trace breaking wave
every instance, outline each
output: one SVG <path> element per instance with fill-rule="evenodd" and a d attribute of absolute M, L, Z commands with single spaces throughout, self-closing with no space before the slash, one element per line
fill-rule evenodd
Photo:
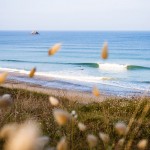
<path fill-rule="evenodd" d="M 96 68 L 100 68 L 102 70 L 142 70 L 142 69 L 146 70 L 150 70 L 150 67 L 147 67 L 135 65 L 129 65 L 115 64 L 111 63 L 113 64 L 109 63 L 102 63 L 104 64 L 100 63 L 76 63 L 76 65 L 86 66 L 89 67 Z"/>
<path fill-rule="evenodd" d="M 107 63 L 68 63 L 52 62 L 44 61 L 46 62 L 33 61 L 17 60 L 0 60 L 0 61 L 7 62 L 14 62 L 18 63 L 16 62 L 25 63 L 33 63 L 37 64 L 35 63 L 40 64 L 59 64 L 68 65 L 81 66 L 95 68 L 100 68 L 102 70 L 119 70 L 117 71 L 122 70 L 150 70 L 150 67 L 143 66 L 137 65 L 131 65 L 123 64 Z"/>

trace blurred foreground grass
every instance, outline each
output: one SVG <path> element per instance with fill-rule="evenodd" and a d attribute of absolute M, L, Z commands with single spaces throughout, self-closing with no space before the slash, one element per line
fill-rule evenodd
<path fill-rule="evenodd" d="M 51 138 L 49 144 L 52 148 L 56 146 L 61 137 L 66 136 L 69 143 L 69 149 L 73 150 L 89 149 L 86 139 L 87 134 L 93 134 L 99 137 L 99 132 L 103 132 L 109 134 L 110 138 L 110 147 L 107 147 L 107 149 L 117 149 L 115 143 L 123 137 L 117 134 L 114 128 L 115 122 L 122 121 L 128 124 L 130 119 L 142 98 L 134 98 L 130 99 L 124 98 L 114 98 L 116 99 L 109 98 L 105 101 L 100 103 L 82 104 L 75 102 L 70 101 L 61 97 L 57 97 L 60 101 L 61 105 L 58 107 L 71 113 L 72 109 L 76 111 L 78 116 L 77 120 L 82 122 L 87 126 L 87 130 L 84 132 L 79 131 L 76 124 L 68 124 L 63 127 L 58 126 L 54 119 L 52 111 L 54 108 L 48 101 L 49 96 L 48 95 L 24 90 L 3 88 L 1 86 L 0 91 L 0 96 L 7 93 L 12 95 L 14 103 L 11 107 L 6 110 L 2 110 L 0 114 L 0 128 L 9 123 L 16 122 L 20 123 L 26 120 L 31 119 L 37 120 L 40 124 L 44 135 L 45 135 Z M 130 149 L 137 149 L 137 143 L 142 139 L 148 139 L 150 144 L 150 109 L 143 119 L 139 129 L 133 139 L 133 143 Z M 129 139 L 132 134 L 133 130 L 139 125 L 138 119 L 140 116 L 146 103 L 150 105 L 150 98 L 144 98 L 143 102 L 140 107 L 137 114 L 130 131 L 126 138 Z M 102 141 L 99 138 L 97 147 L 95 149 L 103 150 L 105 149 Z M 4 141 L 1 141 L 0 148 L 1 150 Z"/>

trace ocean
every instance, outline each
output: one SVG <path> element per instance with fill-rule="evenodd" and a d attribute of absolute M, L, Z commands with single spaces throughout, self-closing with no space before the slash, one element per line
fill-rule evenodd
<path fill-rule="evenodd" d="M 41 80 L 34 78 L 33 79 L 25 77 L 10 77 L 8 78 L 24 82 L 30 82 L 34 84 L 39 84 L 45 87 L 83 91 L 91 91 L 93 86 L 97 86 L 102 93 L 106 93 L 110 95 L 129 96 L 142 94 L 145 93 L 150 93 L 150 32 L 106 32 L 102 31 L 88 32 L 83 32 L 41 31 L 39 35 L 32 36 L 30 31 L 0 31 L 0 70 L 4 71 L 28 74 L 33 67 L 37 68 L 36 75 L 40 75 L 42 78 Z M 100 56 L 101 49 L 105 41 L 108 41 L 109 51 L 109 58 L 106 60 L 102 60 Z M 60 51 L 53 56 L 48 56 L 48 49 L 56 43 L 62 43 L 62 47 Z M 55 80 L 43 80 L 47 77 L 53 78 Z"/>

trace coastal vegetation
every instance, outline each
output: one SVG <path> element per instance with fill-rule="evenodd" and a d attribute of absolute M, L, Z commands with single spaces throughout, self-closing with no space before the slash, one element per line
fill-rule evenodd
<path fill-rule="evenodd" d="M 11 95 L 12 101 L 13 103 L 9 107 L 1 108 L 0 117 L 1 117 L 0 124 L 0 149 L 4 149 L 10 150 L 9 146 L 5 146 L 9 143 L 8 136 L 13 131 L 12 127 L 12 123 L 19 125 L 23 123 L 21 127 L 28 131 L 30 128 L 34 131 L 31 127 L 36 126 L 37 128 L 37 123 L 40 131 L 40 138 L 46 143 L 38 149 L 42 150 L 53 149 L 64 150 L 69 149 L 73 150 L 92 149 L 97 149 L 101 150 L 108 149 L 114 149 L 118 150 L 125 149 L 149 149 L 150 129 L 150 99 L 145 97 L 125 98 L 109 98 L 105 101 L 98 103 L 84 104 L 67 99 L 64 97 L 52 97 L 48 95 L 40 93 L 33 92 L 26 90 L 5 88 L 1 87 L 0 90 L 0 95 L 8 93 Z M 26 125 L 27 120 L 32 124 L 29 129 Z M 23 147 L 26 142 L 19 140 Z M 24 138 L 30 139 L 30 135 L 22 134 L 28 136 Z M 16 129 L 15 131 L 16 133 L 20 132 Z M 23 150 L 27 150 L 25 147 Z M 32 136 L 33 132 L 30 133 Z M 31 143 L 28 145 L 32 145 Z"/>

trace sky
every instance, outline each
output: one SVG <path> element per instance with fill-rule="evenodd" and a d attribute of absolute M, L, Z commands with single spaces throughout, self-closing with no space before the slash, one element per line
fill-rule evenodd
<path fill-rule="evenodd" d="M 150 0 L 0 0 L 0 30 L 63 30 L 67 31 L 72 30 L 93 30 L 91 31 L 98 30 L 116 30 L 114 31 L 121 30 L 150 30 Z"/>

